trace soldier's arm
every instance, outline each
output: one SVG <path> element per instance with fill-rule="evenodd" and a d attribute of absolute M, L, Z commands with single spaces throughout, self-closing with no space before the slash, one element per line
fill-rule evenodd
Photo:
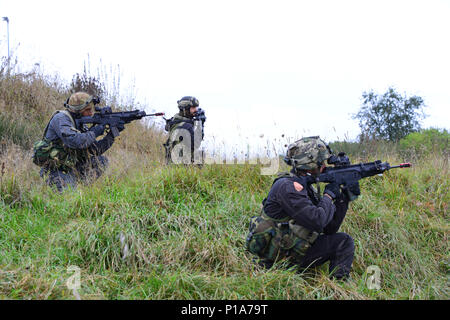
<path fill-rule="evenodd" d="M 329 197 L 323 197 L 316 207 L 309 198 L 306 190 L 304 187 L 297 183 L 297 188 L 291 180 L 285 180 L 279 190 L 279 195 L 277 196 L 284 211 L 296 221 L 296 223 L 309 229 L 317 232 L 321 232 L 327 226 L 334 216 L 335 211 L 335 207 L 332 201 Z"/>
<path fill-rule="evenodd" d="M 88 149 L 89 153 L 96 155 L 101 155 L 105 152 L 111 147 L 114 142 L 114 138 L 111 131 L 104 138 L 98 141 L 96 140 Z"/>
<path fill-rule="evenodd" d="M 57 113 L 53 118 L 49 126 L 49 131 L 51 130 L 55 133 L 57 137 L 61 139 L 64 145 L 70 148 L 75 149 L 83 149 L 87 148 L 93 144 L 96 140 L 94 132 L 90 131 L 85 132 L 81 132 L 74 127 L 72 122 L 67 115 L 61 113 Z"/>
<path fill-rule="evenodd" d="M 324 229 L 324 233 L 327 234 L 332 234 L 336 233 L 339 229 L 346 215 L 346 213 L 348 209 L 348 201 L 344 198 L 342 194 L 341 195 L 335 202 L 336 211 L 334 215 L 332 220 L 329 223 Z"/>

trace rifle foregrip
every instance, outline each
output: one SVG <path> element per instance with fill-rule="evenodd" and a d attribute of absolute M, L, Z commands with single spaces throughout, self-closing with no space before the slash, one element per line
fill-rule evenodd
<path fill-rule="evenodd" d="M 116 128 L 118 127 L 111 127 L 111 131 L 114 138 L 116 138 L 120 134 L 118 129 Z"/>

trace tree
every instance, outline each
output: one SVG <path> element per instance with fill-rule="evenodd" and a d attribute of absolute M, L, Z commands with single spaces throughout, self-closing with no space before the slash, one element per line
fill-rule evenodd
<path fill-rule="evenodd" d="M 389 87 L 388 91 L 382 95 L 378 95 L 372 91 L 363 93 L 362 97 L 363 101 L 363 105 L 357 114 L 353 115 L 352 119 L 358 119 L 362 134 L 373 138 L 390 140 L 391 141 L 398 141 L 406 136 L 410 133 L 419 131 L 421 128 L 419 121 L 426 117 L 422 110 L 425 106 L 423 99 L 418 96 L 407 97 L 400 94 L 393 88 Z"/>

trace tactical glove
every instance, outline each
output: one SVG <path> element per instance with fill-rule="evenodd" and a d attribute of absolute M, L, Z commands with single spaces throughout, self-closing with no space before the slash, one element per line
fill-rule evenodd
<path fill-rule="evenodd" d="M 325 193 L 332 197 L 334 199 L 338 198 L 340 195 L 340 189 L 339 185 L 335 182 L 331 183 L 328 183 L 330 184 L 326 185 L 324 192 Z"/>
<path fill-rule="evenodd" d="M 347 197 L 349 201 L 352 201 L 356 199 L 361 193 L 360 192 L 360 188 L 359 183 L 357 180 L 356 182 L 349 184 L 344 187 L 343 188 L 344 193 Z"/>
<path fill-rule="evenodd" d="M 105 128 L 105 126 L 100 124 L 94 126 L 89 129 L 90 131 L 94 132 L 95 136 L 95 137 L 99 137 L 99 136 L 103 135 Z"/>
<path fill-rule="evenodd" d="M 361 194 L 360 189 L 359 183 L 358 181 L 355 183 L 347 185 L 347 189 L 353 194 L 357 196 L 359 196 Z"/>
<path fill-rule="evenodd" d="M 124 124 L 121 124 L 117 125 L 117 127 L 118 131 L 119 129 L 119 132 L 123 131 L 125 128 Z"/>
<path fill-rule="evenodd" d="M 197 120 L 202 121 L 203 124 L 206 120 L 206 118 L 205 113 L 203 109 L 199 108 L 197 112 L 194 115 L 194 120 Z"/>

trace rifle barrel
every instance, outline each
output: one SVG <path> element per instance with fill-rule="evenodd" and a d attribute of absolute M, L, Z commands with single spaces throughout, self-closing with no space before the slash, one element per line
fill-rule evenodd
<path fill-rule="evenodd" d="M 161 113 L 147 114 L 144 116 L 163 116 L 166 114 L 163 112 L 159 112 Z"/>
<path fill-rule="evenodd" d="M 395 168 L 407 168 L 412 167 L 412 164 L 410 163 L 402 163 L 399 165 L 390 167 L 390 169 Z"/>

